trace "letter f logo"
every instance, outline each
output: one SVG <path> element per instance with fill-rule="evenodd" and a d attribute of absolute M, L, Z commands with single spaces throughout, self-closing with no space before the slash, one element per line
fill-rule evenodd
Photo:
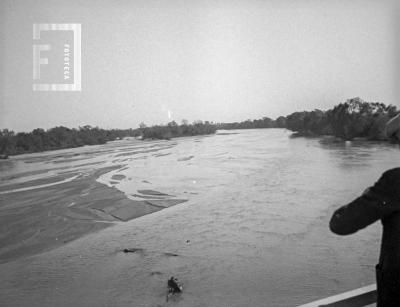
<path fill-rule="evenodd" d="M 33 79 L 35 80 L 39 80 L 40 78 L 40 65 L 47 65 L 48 63 L 48 59 L 46 58 L 41 58 L 41 51 L 47 51 L 51 50 L 51 46 L 48 44 L 35 45 L 37 44 L 33 45 Z M 33 39 L 35 40 L 39 40 L 41 31 L 40 25 L 34 23 L 33 28 Z"/>
<path fill-rule="evenodd" d="M 35 80 L 39 80 L 40 78 L 40 65 L 47 65 L 48 63 L 48 58 L 41 58 L 41 51 L 47 51 L 51 50 L 51 49 L 50 45 L 46 44 L 42 45 L 33 45 L 33 79 Z"/>

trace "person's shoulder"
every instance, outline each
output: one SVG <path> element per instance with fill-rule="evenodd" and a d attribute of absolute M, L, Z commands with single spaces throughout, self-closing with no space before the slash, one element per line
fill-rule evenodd
<path fill-rule="evenodd" d="M 400 167 L 396 167 L 398 168 L 393 168 L 386 171 L 385 171 L 379 179 L 372 188 L 372 191 L 385 196 L 385 197 L 389 197 L 396 200 L 400 199 Z"/>
<path fill-rule="evenodd" d="M 400 167 L 395 167 L 397 168 L 393 168 L 386 171 L 382 174 L 382 177 L 387 177 L 400 178 Z"/>

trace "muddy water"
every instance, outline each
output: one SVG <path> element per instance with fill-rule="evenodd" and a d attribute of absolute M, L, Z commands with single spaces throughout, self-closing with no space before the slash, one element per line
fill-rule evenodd
<path fill-rule="evenodd" d="M 121 223 L 96 233 L 88 235 L 49 252 L 0 265 L 0 306 L 274 306 L 292 306 L 369 284 L 374 282 L 374 266 L 378 257 L 381 229 L 379 222 L 352 236 L 341 238 L 330 233 L 327 224 L 334 209 L 354 198 L 375 181 L 384 170 L 400 165 L 400 148 L 391 145 L 358 141 L 345 143 L 319 139 L 289 138 L 289 132 L 277 129 L 239 130 L 234 134 L 224 134 L 207 137 L 186 138 L 165 142 L 149 142 L 144 145 L 133 141 L 124 141 L 90 148 L 67 150 L 43 159 L 43 154 L 22 156 L 2 166 L 2 181 L 23 183 L 26 176 L 42 179 L 69 169 L 74 172 L 84 169 L 119 164 L 120 168 L 101 176 L 97 181 L 120 189 L 130 198 L 136 198 L 139 190 L 153 190 L 187 199 L 185 203 L 127 222 Z M 166 280 L 172 275 L 180 278 L 184 287 L 183 294 L 165 302 Z M 123 248 L 136 248 L 134 253 L 122 253 Z"/>

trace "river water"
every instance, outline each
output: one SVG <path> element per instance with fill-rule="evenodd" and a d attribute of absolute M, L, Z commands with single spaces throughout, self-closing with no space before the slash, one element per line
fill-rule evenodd
<path fill-rule="evenodd" d="M 94 162 L 103 161 L 109 165 L 122 163 L 121 168 L 101 176 L 98 181 L 132 195 L 138 190 L 149 188 L 188 199 L 185 203 L 90 234 L 51 251 L 0 265 L 0 306 L 276 306 L 293 306 L 374 283 L 374 266 L 378 260 L 381 231 L 379 222 L 351 236 L 341 237 L 330 233 L 328 223 L 333 210 L 357 197 L 367 186 L 373 185 L 383 171 L 400 165 L 400 151 L 397 145 L 361 141 L 341 142 L 318 138 L 290 138 L 290 132 L 282 128 L 253 130 L 219 131 L 217 135 L 176 139 L 169 141 L 147 142 L 143 145 L 156 150 L 143 150 L 131 157 L 127 149 L 138 145 L 138 141 L 121 141 L 93 147 L 92 154 L 85 159 L 86 167 L 98 167 Z M 14 158 L 2 166 L 2 177 L 28 169 L 30 176 L 43 167 L 43 154 L 32 154 Z M 166 279 L 175 275 L 183 283 L 184 293 L 166 302 Z M 71 154 L 88 151 L 88 147 L 67 150 Z M 137 247 L 137 252 L 125 254 L 120 249 Z M 116 174 L 123 175 L 116 181 L 111 179 Z M 78 162 L 72 159 L 59 166 Z M 16 176 L 16 180 L 23 182 L 24 176 Z"/>

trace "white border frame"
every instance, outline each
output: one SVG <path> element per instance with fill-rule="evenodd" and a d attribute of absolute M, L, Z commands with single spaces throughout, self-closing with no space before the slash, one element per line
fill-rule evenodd
<path fill-rule="evenodd" d="M 73 31 L 74 35 L 74 83 L 70 84 L 47 84 L 33 83 L 33 91 L 81 91 L 81 24 L 33 24 L 33 39 L 40 39 L 40 35 L 41 31 Z"/>

